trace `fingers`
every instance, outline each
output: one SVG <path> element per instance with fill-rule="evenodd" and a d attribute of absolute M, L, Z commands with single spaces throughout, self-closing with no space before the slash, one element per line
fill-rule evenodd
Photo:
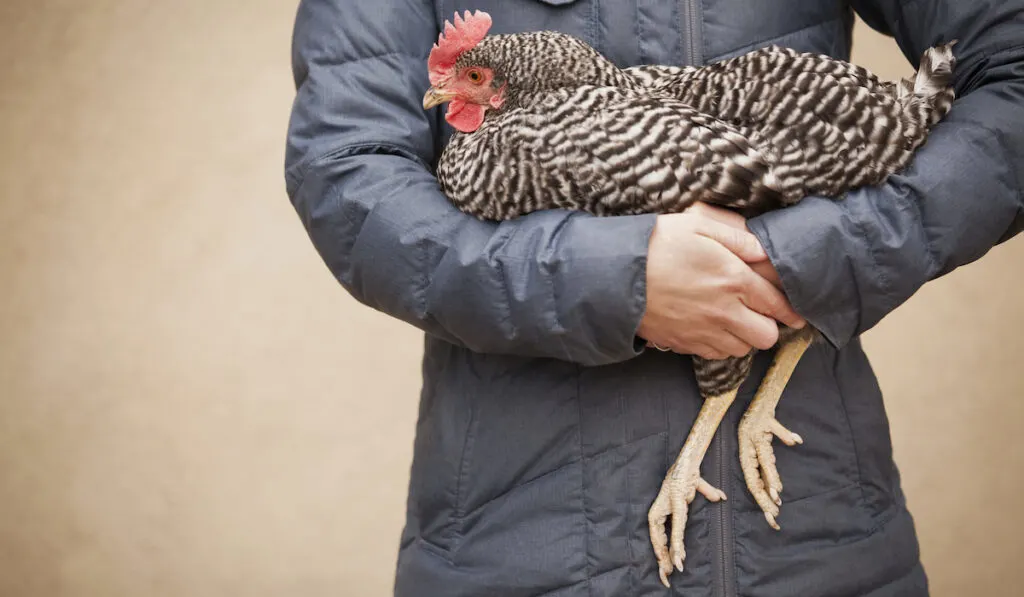
<path fill-rule="evenodd" d="M 782 292 L 766 279 L 752 272 L 746 280 L 742 301 L 751 309 L 762 315 L 780 322 L 792 328 L 800 329 L 804 327 L 806 322 L 793 308 Z M 771 345 L 765 347 L 755 344 L 759 348 L 770 348 Z M 777 329 L 773 343 L 777 340 Z"/>
<path fill-rule="evenodd" d="M 647 271 L 648 289 L 646 308 L 636 333 L 659 348 L 712 360 L 746 356 L 753 348 L 769 349 L 778 341 L 778 321 L 796 329 L 806 324 L 792 308 L 781 291 L 752 269 L 752 265 L 770 264 L 757 238 L 746 230 L 743 217 L 704 205 L 697 213 L 660 215 L 651 240 Z"/>
<path fill-rule="evenodd" d="M 711 345 L 713 348 L 726 353 L 730 357 L 734 357 L 738 358 L 743 357 L 750 353 L 754 346 L 747 338 L 739 335 L 739 333 L 748 334 L 746 322 L 731 325 L 729 329 L 723 331 L 714 338 Z M 741 318 L 747 314 L 751 316 L 762 317 L 745 308 L 741 314 Z M 775 329 L 777 335 L 777 326 L 771 325 Z"/>
<path fill-rule="evenodd" d="M 722 330 L 720 333 L 709 339 L 707 344 L 701 343 L 691 343 L 673 351 L 681 354 L 694 355 L 707 360 L 723 360 L 733 357 L 742 357 L 749 353 L 752 347 L 738 339 L 728 331 Z"/>
<path fill-rule="evenodd" d="M 751 269 L 760 276 L 768 281 L 774 286 L 780 290 L 783 290 L 781 280 L 777 271 L 771 261 L 766 260 L 761 262 L 750 264 Z"/>
<path fill-rule="evenodd" d="M 807 323 L 793 309 L 781 291 L 781 283 L 778 274 L 756 236 L 749 232 L 746 227 L 746 220 L 736 213 L 709 205 L 697 203 L 686 212 L 700 216 L 696 223 L 696 232 L 721 244 L 749 265 L 759 278 L 751 278 L 750 283 L 752 295 L 750 307 L 762 314 L 773 318 L 790 327 L 800 329 Z"/>
<path fill-rule="evenodd" d="M 733 349 L 737 351 L 741 350 L 745 352 L 737 356 L 743 356 L 751 350 L 750 346 L 743 343 L 728 332 L 723 330 L 719 335 L 710 340 L 716 344 L 693 342 L 680 343 L 667 340 L 663 343 L 648 341 L 647 347 L 666 352 L 672 352 L 683 355 L 694 355 L 709 360 L 723 360 L 735 355 L 722 348 L 718 340 L 723 337 L 728 337 L 732 343 Z"/>
<path fill-rule="evenodd" d="M 759 262 L 767 259 L 767 255 L 756 236 L 744 229 L 740 229 L 710 218 L 701 218 L 697 220 L 695 232 L 701 235 L 716 241 L 747 263 Z"/>
<path fill-rule="evenodd" d="M 747 230 L 746 223 L 746 218 L 734 211 L 699 201 L 684 211 L 686 213 L 703 216 L 740 230 Z"/>
<path fill-rule="evenodd" d="M 723 338 L 719 348 L 728 348 L 730 356 L 741 357 L 749 353 L 752 347 L 763 351 L 769 349 L 777 343 L 779 334 L 778 327 L 774 320 L 740 304 L 732 315 L 728 326 L 729 338 Z"/>
<path fill-rule="evenodd" d="M 711 346 L 704 344 L 693 344 L 690 349 L 689 354 L 693 354 L 707 360 L 723 360 L 732 355 L 718 348 L 712 348 Z"/>
<path fill-rule="evenodd" d="M 699 339 L 692 340 L 670 339 L 655 341 L 648 341 L 648 346 L 660 350 L 670 350 L 678 354 L 689 354 L 710 360 L 723 360 L 730 357 L 740 358 L 749 354 L 753 349 L 768 350 L 778 342 L 779 330 L 775 320 L 760 314 L 738 301 L 735 307 L 726 316 L 721 316 L 721 327 L 704 331 Z"/>

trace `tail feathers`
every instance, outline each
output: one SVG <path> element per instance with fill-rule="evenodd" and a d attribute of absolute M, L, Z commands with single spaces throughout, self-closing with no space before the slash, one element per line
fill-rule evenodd
<path fill-rule="evenodd" d="M 953 41 L 925 50 L 915 77 L 913 91 L 920 96 L 930 97 L 939 94 L 951 86 L 953 70 L 956 62 L 952 49 L 958 40 Z"/>
<path fill-rule="evenodd" d="M 955 97 L 953 86 L 953 73 L 956 63 L 952 48 L 958 41 L 954 40 L 947 43 L 930 48 L 923 53 L 917 73 L 911 78 L 899 80 L 894 88 L 896 97 L 905 110 L 916 115 L 917 121 L 927 128 L 932 127 L 944 118 L 951 108 Z M 914 147 L 924 140 L 915 132 L 910 132 L 911 143 Z"/>

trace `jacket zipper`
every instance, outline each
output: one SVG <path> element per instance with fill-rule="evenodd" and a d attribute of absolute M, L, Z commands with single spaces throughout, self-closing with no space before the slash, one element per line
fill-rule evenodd
<path fill-rule="evenodd" d="M 714 519 L 712 525 L 718 548 L 715 559 L 715 566 L 719 572 L 717 576 L 721 581 L 714 594 L 723 597 L 736 597 L 735 563 L 733 546 L 734 538 L 733 519 L 731 509 L 731 502 L 727 500 L 711 505 Z M 730 469 L 731 440 L 734 432 L 731 417 L 727 414 L 716 435 L 715 441 L 717 445 L 715 450 L 717 475 L 714 485 L 730 495 L 732 489 L 727 486 L 731 476 Z"/>
<path fill-rule="evenodd" d="M 714 560 L 715 577 L 718 581 L 715 592 L 718 597 L 737 597 L 735 573 L 733 520 L 730 501 L 723 501 L 712 505 L 712 530 L 717 548 Z M 681 0 L 681 23 L 680 32 L 683 51 L 683 61 L 685 66 L 703 66 L 703 60 L 700 0 Z M 728 412 L 714 439 L 716 460 L 714 485 L 729 493 L 728 482 L 731 476 L 729 462 L 731 441 L 734 432 Z"/>
<path fill-rule="evenodd" d="M 702 17 L 700 9 L 700 0 L 681 0 L 681 40 L 684 66 L 701 66 L 703 62 L 702 41 L 700 22 Z"/>

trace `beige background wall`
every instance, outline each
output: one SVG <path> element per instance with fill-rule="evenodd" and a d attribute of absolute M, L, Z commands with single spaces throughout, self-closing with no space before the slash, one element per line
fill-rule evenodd
<path fill-rule="evenodd" d="M 295 0 L 3 0 L 0 17 L 0 597 L 175 597 L 388 595 L 402 518 L 418 388 L 419 333 L 355 304 L 333 281 L 311 247 L 282 191 L 283 135 L 291 98 L 288 45 Z M 1011 595 L 1024 546 L 1020 493 L 1024 486 L 1024 445 L 1018 433 L 1024 414 L 1022 242 L 1018 240 L 925 289 L 866 338 L 887 395 L 896 448 L 936 595 Z M 891 41 L 859 31 L 856 59 L 886 75 L 904 74 L 908 68 Z"/>

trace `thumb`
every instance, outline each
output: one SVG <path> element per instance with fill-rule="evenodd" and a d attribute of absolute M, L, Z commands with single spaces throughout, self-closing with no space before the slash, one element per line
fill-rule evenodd
<path fill-rule="evenodd" d="M 721 244 L 745 262 L 753 263 L 766 260 L 768 256 L 756 236 L 745 230 L 734 227 L 709 218 L 701 218 L 701 222 L 697 225 L 696 232 Z"/>

